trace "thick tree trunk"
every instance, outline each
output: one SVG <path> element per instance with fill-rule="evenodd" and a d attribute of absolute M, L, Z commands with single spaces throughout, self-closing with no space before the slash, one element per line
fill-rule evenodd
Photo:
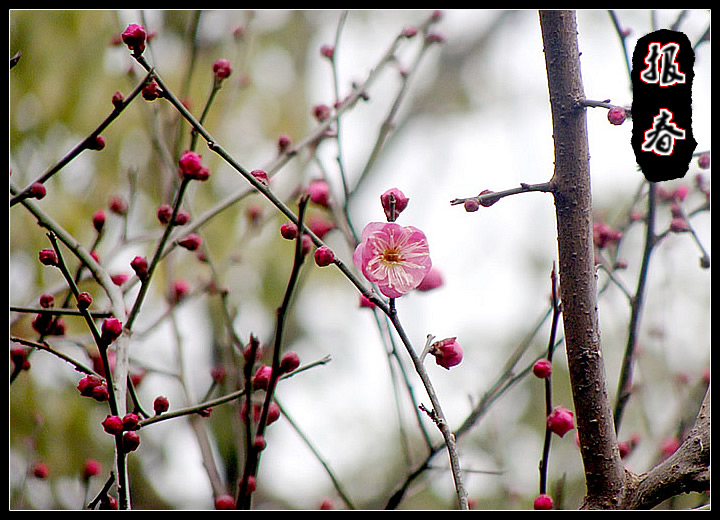
<path fill-rule="evenodd" d="M 552 113 L 555 154 L 555 167 L 551 185 L 556 207 L 560 289 L 566 346 L 580 446 L 585 472 L 587 491 L 584 507 L 609 509 L 620 507 L 625 487 L 625 474 L 618 451 L 611 406 L 607 393 L 605 372 L 599 332 L 592 236 L 592 206 L 586 114 L 578 102 L 584 99 L 584 90 L 581 76 L 575 12 L 571 11 L 540 11 L 540 18 Z"/>

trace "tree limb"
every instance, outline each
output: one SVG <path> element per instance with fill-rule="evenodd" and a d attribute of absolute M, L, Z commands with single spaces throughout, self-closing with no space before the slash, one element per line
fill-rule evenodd
<path fill-rule="evenodd" d="M 592 237 L 592 206 L 586 114 L 577 101 L 585 98 L 580 69 L 576 19 L 574 11 L 540 11 L 540 17 L 552 114 L 555 152 L 555 168 L 551 183 L 556 208 L 560 285 L 567 353 L 580 445 L 585 472 L 587 491 L 583 508 L 613 509 L 619 507 L 625 486 L 625 474 L 619 455 L 610 403 L 608 398 L 599 331 Z"/>

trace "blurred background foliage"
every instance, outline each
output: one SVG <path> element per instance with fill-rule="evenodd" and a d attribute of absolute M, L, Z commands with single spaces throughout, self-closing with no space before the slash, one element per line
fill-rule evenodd
<path fill-rule="evenodd" d="M 377 195 L 394 184 L 412 194 L 407 223 L 427 225 L 436 264 L 444 266 L 446 284 L 432 299 L 412 294 L 402 303 L 413 339 L 421 344 L 426 333 L 461 336 L 467 359 L 450 380 L 443 371 L 434 373 L 454 424 L 458 424 L 499 373 L 510 354 L 545 310 L 555 246 L 552 204 L 547 200 L 499 204 L 478 223 L 447 203 L 449 199 L 548 179 L 553 163 L 542 55 L 535 11 L 449 11 L 438 28 L 449 40 L 427 54 L 383 155 L 351 205 L 358 230 L 364 221 L 381 219 Z M 150 31 L 147 59 L 195 115 L 200 113 L 212 87 L 212 63 L 223 57 L 234 66 L 205 121 L 206 128 L 245 168 L 262 168 L 275 158 L 280 134 L 298 142 L 315 128 L 312 106 L 333 101 L 331 69 L 318 50 L 333 41 L 341 11 L 60 11 L 14 10 L 10 12 L 10 54 L 23 53 L 9 75 L 9 135 L 11 182 L 23 188 L 66 154 L 112 111 L 111 99 L 116 90 L 127 95 L 143 76 L 118 36 L 130 22 L 144 25 Z M 144 376 L 137 389 L 147 406 L 157 394 L 170 395 L 171 405 L 197 402 L 211 384 L 210 369 L 229 358 L 223 303 L 233 311 L 232 324 L 243 341 L 253 334 L 269 342 L 290 267 L 292 248 L 276 231 L 284 220 L 201 142 L 197 149 L 213 173 L 208 182 L 191 188 L 185 206 L 194 217 L 233 194 L 246 193 L 201 228 L 206 261 L 184 251 L 174 251 L 159 270 L 133 339 L 133 369 Z M 409 470 L 399 439 L 407 434 L 414 463 L 425 457 L 408 403 L 395 406 L 374 320 L 357 308 L 357 295 L 337 271 L 310 269 L 304 274 L 286 341 L 307 363 L 330 353 L 334 361 L 294 378 L 278 396 L 330 461 L 359 507 L 380 507 Z M 84 245 L 95 239 L 91 216 L 100 208 L 109 213 L 105 236 L 96 253 L 111 274 L 130 272 L 129 261 L 137 254 L 150 255 L 161 230 L 154 215 L 159 204 L 172 202 L 178 154 L 190 145 L 189 128 L 168 103 L 137 100 L 103 133 L 108 145 L 100 152 L 86 151 L 47 183 L 48 194 L 38 205 Z M 78 477 L 87 458 L 96 458 L 106 470 L 89 485 L 92 497 L 113 465 L 112 445 L 99 427 L 106 407 L 79 397 L 75 386 L 80 377 L 71 367 L 40 351 L 10 389 L 10 508 L 80 508 L 84 492 Z M 709 362 L 709 273 L 698 269 L 692 245 L 686 240 L 661 258 L 643 339 L 648 345 L 639 372 L 643 387 L 629 408 L 627 438 L 636 430 L 648 441 L 629 464 L 640 471 L 657 459 L 658 442 L 677 425 L 682 410 L 694 410 L 696 389 Z M 539 382 L 527 378 L 505 395 L 461 445 L 471 499 L 478 509 L 529 508 L 537 489 L 537 468 L 545 426 Z M 150 427 L 137 454 L 130 455 L 133 504 L 137 509 L 212 508 L 212 496 L 189 424 L 185 419 Z M 287 422 L 273 426 L 255 504 L 260 508 L 315 508 L 325 496 L 341 506 L 324 471 Z M 401 27 L 421 23 L 431 11 L 351 11 L 337 50 L 343 91 L 364 77 Z M 50 244 L 30 213 L 17 206 L 10 211 L 10 304 L 35 307 L 41 293 L 65 294 L 60 276 L 37 263 L 37 252 Z M 606 11 L 579 12 L 587 96 L 630 104 L 622 55 Z M 593 155 L 598 212 L 612 220 L 626 213 L 639 182 L 631 155 L 606 151 L 630 138 L 627 127 L 609 129 L 604 113 L 590 115 L 591 139 L 608 147 Z M 343 118 L 346 169 L 355 181 L 401 78 L 392 66 L 361 105 Z M 301 153 L 273 179 L 273 189 L 290 202 L 309 180 L 329 174 L 339 194 L 336 148 L 323 144 L 317 154 Z M 560 504 L 575 508 L 584 491 L 581 463 L 571 435 L 553 441 L 549 478 Z M 226 483 L 237 476 L 238 420 L 235 405 L 219 406 L 205 422 Z M 622 294 L 609 290 L 601 310 L 611 392 L 616 379 L 628 316 Z M 413 488 L 401 508 L 453 508 L 453 494 L 442 456 Z M 53 339 L 58 349 L 89 363 L 90 348 L 82 322 L 68 317 L 66 336 Z M 196 295 L 156 327 L 169 308 L 167 296 L 175 279 L 187 279 Z M 702 107 L 709 101 L 709 54 L 699 54 L 696 73 L 703 90 L 693 101 Z M 553 391 L 558 402 L 571 403 L 561 350 L 557 357 Z M 648 11 L 620 12 L 639 37 L 655 16 Z M 11 335 L 32 338 L 31 314 L 11 313 Z M 693 42 L 710 20 L 706 13 L 695 10 L 690 18 Z M 111 197 L 121 196 L 130 204 L 126 220 L 107 209 Z M 353 252 L 336 232 L 327 239 L 347 261 Z M 32 478 L 30 467 L 40 459 L 51 468 L 48 479 Z M 543 327 L 527 352 L 536 357 L 545 349 L 546 331 Z M 709 150 L 709 126 L 700 121 L 695 137 Z M 398 68 L 410 65 L 412 42 L 398 52 Z M 638 251 L 643 237 L 633 232 L 627 236 L 628 251 Z M 682 497 L 675 506 L 694 505 L 704 498 Z M 185 385 L 178 383 L 178 359 L 183 359 Z M 709 249 L 709 222 L 699 222 Z M 326 209 L 313 206 L 311 213 L 333 218 Z M 661 20 L 677 19 L 677 11 L 664 11 Z M 398 413 L 410 432 L 399 433 Z"/>

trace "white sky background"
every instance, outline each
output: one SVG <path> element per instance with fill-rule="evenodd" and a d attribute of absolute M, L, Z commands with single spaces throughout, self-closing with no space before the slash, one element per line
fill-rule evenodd
<path fill-rule="evenodd" d="M 485 188 L 497 190 L 549 180 L 553 166 L 551 127 L 544 63 L 537 12 L 527 10 L 493 37 L 485 60 L 456 80 L 481 85 L 471 89 L 472 106 L 466 113 L 417 120 L 404 129 L 392 156 L 383 159 L 352 209 L 359 230 L 366 221 L 383 219 L 378 196 L 389 187 L 399 187 L 411 200 L 398 222 L 422 228 L 428 236 L 434 263 L 445 273 L 445 287 L 429 294 L 410 294 L 398 301 L 399 313 L 412 340 L 421 348 L 427 333 L 443 338 L 456 335 L 466 351 L 465 363 L 449 372 L 431 365 L 430 370 L 451 425 L 460 422 L 468 411 L 468 396 L 478 396 L 497 374 L 508 353 L 497 348 L 524 336 L 544 308 L 549 288 L 549 271 L 556 256 L 554 207 L 550 195 L 533 193 L 505 199 L 472 215 L 448 203 L 453 198 L 475 195 Z M 315 334 L 311 345 L 296 345 L 310 359 L 332 354 L 333 362 L 282 385 L 277 394 L 342 479 L 363 471 L 367 480 L 365 489 L 349 490 L 356 501 L 383 492 L 382 458 L 396 449 L 396 415 L 389 388 L 387 368 L 370 313 L 358 314 L 350 283 L 307 284 L 295 308 Z M 641 180 L 630 144 L 631 123 L 618 127 L 608 124 L 604 108 L 587 110 L 595 207 L 612 210 L 629 203 Z M 260 486 L 287 497 L 294 507 L 313 508 L 332 489 L 323 469 L 286 424 L 272 425 L 269 447 L 261 459 Z M 578 19 L 583 78 L 587 97 L 629 106 L 631 100 L 621 47 L 606 11 L 579 12 Z M 341 84 L 364 78 L 399 27 L 419 22 L 424 14 L 408 12 L 374 16 L 368 25 L 349 16 L 338 51 Z M 357 170 L 366 158 L 369 135 L 373 137 L 396 84 L 390 79 L 370 91 L 371 103 L 359 106 L 343 120 L 343 154 L 349 171 Z M 678 368 L 698 372 L 707 361 L 709 311 L 703 307 L 710 290 L 708 272 L 697 269 L 697 253 L 693 245 L 677 244 L 673 251 L 689 257 L 671 265 L 687 266 L 687 272 L 671 273 L 683 282 L 667 277 L 671 290 L 700 289 L 702 307 L 690 309 L 702 329 L 696 351 L 675 356 Z M 318 94 L 309 102 L 326 102 L 332 97 L 330 67 L 315 51 L 334 38 L 337 13 L 315 13 L 323 21 L 308 51 L 309 90 Z M 520 438 L 528 434 L 532 442 L 512 441 L 517 458 L 506 460 L 521 492 L 533 494 L 536 489 L 541 440 L 522 430 L 511 431 Z M 188 448 L 187 462 L 168 469 L 177 476 L 176 487 L 164 491 L 190 506 L 206 500 L 208 491 L 198 457 Z M 694 131 L 700 150 L 709 149 L 709 45 L 704 45 L 696 63 Z M 438 27 L 450 46 L 460 46 L 495 15 L 473 10 L 447 11 Z M 620 20 L 634 31 L 628 42 L 630 55 L 635 39 L 651 31 L 648 12 L 619 12 Z M 693 42 L 708 21 L 702 11 L 689 17 L 684 28 Z M 431 75 L 440 51 L 432 49 L 413 87 L 423 89 L 423 74 Z M 648 303 L 647 316 L 658 306 L 662 316 L 686 317 L 687 309 Z M 470 493 L 492 492 L 493 484 L 470 478 Z M 611 318 L 626 320 L 626 304 L 618 298 L 620 309 Z M 326 147 L 326 165 L 334 166 L 335 147 Z M 610 392 L 614 394 L 617 369 L 611 366 Z M 452 493 L 439 476 L 441 493 Z M 333 275 L 321 271 L 316 278 L 325 280 Z M 634 269 L 625 281 L 634 287 Z M 656 261 L 661 277 L 665 261 Z M 418 384 L 417 393 L 422 402 L 425 395 Z M 675 19 L 673 15 L 659 17 L 660 21 Z M 709 234 L 702 235 L 709 249 Z M 613 346 L 617 355 L 623 343 Z M 375 456 L 378 464 L 367 464 Z"/>
<path fill-rule="evenodd" d="M 457 336 L 465 351 L 464 363 L 448 372 L 428 360 L 428 367 L 451 425 L 456 427 L 469 410 L 469 397 L 478 397 L 497 376 L 508 355 L 508 346 L 524 337 L 544 310 L 549 292 L 549 273 L 556 256 L 554 205 L 550 194 L 532 193 L 510 197 L 472 214 L 448 203 L 453 198 L 477 195 L 482 189 L 500 190 L 549 180 L 553 170 L 553 144 L 544 59 L 537 11 L 521 11 L 489 41 L 490 48 L 455 80 L 468 86 L 471 104 L 467 112 L 415 119 L 399 136 L 351 208 L 358 231 L 368 221 L 384 219 L 378 196 L 392 186 L 401 189 L 411 200 L 398 222 L 423 229 L 428 238 L 434 264 L 444 273 L 445 286 L 427 294 L 409 294 L 398 300 L 399 314 L 412 341 L 421 349 L 427 334 L 441 338 Z M 365 489 L 348 489 L 355 501 L 386 493 L 382 459 L 397 454 L 397 420 L 381 343 L 369 312 L 357 310 L 357 300 L 350 283 L 328 269 L 311 275 L 319 282 L 305 285 L 294 310 L 315 334 L 305 344 L 287 346 L 303 353 L 303 363 L 331 354 L 333 362 L 289 380 L 278 389 L 279 398 L 343 479 L 363 475 Z M 650 267 L 654 281 L 643 324 L 645 328 L 663 327 L 667 335 L 663 353 L 678 370 L 698 374 L 708 363 L 709 329 L 709 272 L 698 269 L 699 254 L 687 235 L 668 239 Z M 616 212 L 630 202 L 641 180 L 630 143 L 631 121 L 619 127 L 608 124 L 605 109 L 587 109 L 594 208 Z M 283 420 L 270 426 L 268 447 L 261 460 L 259 487 L 285 497 L 296 508 L 314 508 L 332 489 L 324 470 Z M 629 106 L 632 100 L 622 50 L 606 10 L 578 12 L 579 43 L 586 98 Z M 162 443 L 170 449 L 165 463 L 151 461 L 161 492 L 180 508 L 212 507 L 209 486 L 194 441 L 180 425 L 148 428 L 142 443 Z M 367 24 L 350 13 L 338 51 L 341 85 L 364 78 L 400 28 L 423 21 L 426 11 L 374 12 Z M 360 169 L 397 83 L 389 72 L 370 92 L 370 102 L 358 105 L 342 122 L 344 160 L 350 172 Z M 537 465 L 543 441 L 512 420 L 526 406 L 520 394 L 518 410 L 503 410 L 512 428 L 506 432 L 493 416 L 483 431 L 494 430 L 505 453 L 508 478 L 515 480 L 518 492 L 532 494 L 537 491 Z M 319 57 L 319 46 L 333 42 L 339 11 L 312 13 L 319 25 L 307 55 L 309 103 L 331 102 L 332 80 L 328 62 Z M 696 57 L 693 128 L 699 151 L 710 149 L 710 45 L 705 43 Z M 614 395 L 628 304 L 617 294 L 599 306 L 603 325 L 621 322 L 603 338 L 610 379 L 609 391 Z M 497 15 L 483 10 L 449 10 L 437 27 L 449 48 L 460 48 Z M 618 11 L 621 22 L 633 31 L 627 45 L 630 56 L 636 39 L 651 31 L 649 11 Z M 207 337 L 210 333 L 203 314 L 188 306 L 181 311 L 181 331 L 191 337 Z M 705 11 L 692 11 L 681 28 L 694 43 L 710 19 Z M 410 91 L 421 92 L 443 50 L 431 49 Z M 273 329 L 268 317 L 250 312 L 240 317 L 237 330 Z M 274 89 L 293 83 L 282 68 L 284 54 L 278 50 L 269 61 L 281 69 L 272 73 Z M 497 480 L 468 478 L 471 497 L 493 492 Z M 258 12 L 254 27 L 283 25 L 283 11 Z M 229 20 L 221 12 L 209 14 L 208 31 L 225 30 Z M 710 253 L 709 217 L 696 218 L 704 245 Z M 196 370 L 208 362 L 200 352 L 187 351 L 186 365 Z M 451 498 L 450 475 L 437 473 L 438 492 Z M 334 172 L 336 147 L 323 148 L 325 164 Z M 143 392 L 168 394 L 165 380 L 153 387 L 149 378 Z M 663 28 L 676 18 L 677 11 L 660 11 L 658 22 Z M 351 255 L 332 234 L 329 241 L 349 264 Z M 474 453 L 473 466 L 485 469 L 494 462 Z M 623 280 L 634 289 L 636 271 L 631 267 Z M 418 400 L 428 402 L 420 384 L 416 384 Z M 435 460 L 445 464 L 445 454 Z"/>

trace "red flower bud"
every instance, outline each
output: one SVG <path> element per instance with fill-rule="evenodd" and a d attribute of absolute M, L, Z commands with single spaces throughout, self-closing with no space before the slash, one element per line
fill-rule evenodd
<path fill-rule="evenodd" d="M 123 430 L 129 431 L 137 429 L 139 424 L 139 416 L 134 413 L 128 413 L 122 418 L 122 422 Z"/>
<path fill-rule="evenodd" d="M 269 406 L 268 412 L 267 423 L 269 425 L 276 421 L 280 416 L 280 408 L 278 404 L 272 401 Z"/>
<path fill-rule="evenodd" d="M 139 434 L 135 431 L 127 431 L 123 433 L 122 440 L 122 447 L 124 452 L 128 453 L 135 450 L 139 447 L 140 443 L 140 439 Z"/>
<path fill-rule="evenodd" d="M 166 396 L 159 396 L 154 399 L 153 406 L 156 415 L 159 415 L 165 412 L 169 409 L 169 402 Z"/>
<path fill-rule="evenodd" d="M 146 280 L 148 273 L 148 263 L 146 258 L 141 256 L 135 256 L 131 262 L 131 266 L 140 280 Z"/>
<path fill-rule="evenodd" d="M 312 181 L 307 190 L 311 201 L 317 204 L 325 207 L 329 206 L 330 193 L 330 189 L 328 183 L 322 180 Z"/>
<path fill-rule="evenodd" d="M 621 125 L 625 120 L 627 116 L 625 109 L 621 107 L 613 107 L 608 110 L 607 118 L 609 122 L 614 125 Z"/>
<path fill-rule="evenodd" d="M 109 318 L 104 320 L 101 329 L 101 336 L 108 344 L 114 341 L 121 335 L 122 331 L 122 325 L 120 321 L 116 318 Z"/>
<path fill-rule="evenodd" d="M 323 267 L 327 266 L 331 264 L 335 261 L 335 256 L 332 250 L 325 246 L 321 246 L 316 250 L 314 255 L 315 261 L 318 266 Z"/>
<path fill-rule="evenodd" d="M 235 501 L 234 497 L 228 494 L 224 494 L 219 496 L 215 499 L 215 510 L 235 510 Z"/>
<path fill-rule="evenodd" d="M 463 352 L 455 337 L 451 338 L 447 338 L 433 344 L 430 349 L 430 354 L 434 356 L 438 365 L 448 369 L 459 364 L 462 360 L 463 356 Z"/>
<path fill-rule="evenodd" d="M 535 510 L 551 510 L 553 507 L 553 501 L 551 497 L 547 494 L 540 494 L 534 501 L 533 506 Z"/>
<path fill-rule="evenodd" d="M 385 214 L 388 221 L 394 221 L 397 217 L 407 206 L 409 202 L 409 198 L 404 195 L 403 192 L 396 188 L 391 188 L 385 192 L 379 197 Z M 394 203 L 394 215 L 391 213 L 392 209 L 392 203 Z"/>
<path fill-rule="evenodd" d="M 36 182 L 31 185 L 28 193 L 29 197 L 34 198 L 39 200 L 45 197 L 46 193 L 46 189 L 44 185 L 40 182 Z"/>
<path fill-rule="evenodd" d="M 209 179 L 209 170 L 203 166 L 200 155 L 191 151 L 186 151 L 182 156 L 179 162 L 179 172 L 181 177 L 187 179 L 201 180 L 201 181 Z"/>
<path fill-rule="evenodd" d="M 202 243 L 202 239 L 198 234 L 191 233 L 178 241 L 178 245 L 190 251 L 194 251 L 198 249 Z"/>
<path fill-rule="evenodd" d="M 102 385 L 102 379 L 95 375 L 90 374 L 80 380 L 77 386 L 77 388 L 82 396 L 88 397 L 92 396 L 93 389 L 98 386 Z"/>
<path fill-rule="evenodd" d="M 93 226 L 98 233 L 102 231 L 106 220 L 106 213 L 102 210 L 97 210 L 93 216 L 92 219 Z"/>
<path fill-rule="evenodd" d="M 114 213 L 118 215 L 125 215 L 128 209 L 128 205 L 124 198 L 120 196 L 114 196 L 110 198 L 108 205 L 109 209 Z"/>
<path fill-rule="evenodd" d="M 143 86 L 141 93 L 142 97 L 147 101 L 153 101 L 162 96 L 162 92 L 158 84 L 155 81 L 151 81 Z"/>
<path fill-rule="evenodd" d="M 330 109 L 327 105 L 322 104 L 316 105 L 313 109 L 313 113 L 316 119 L 321 122 L 328 118 L 330 114 Z"/>
<path fill-rule="evenodd" d="M 546 378 L 550 376 L 552 371 L 552 365 L 550 361 L 546 359 L 540 359 L 534 363 L 532 370 L 535 376 L 542 379 Z"/>
<path fill-rule="evenodd" d="M 58 257 L 56 253 L 53 249 L 44 249 L 39 252 L 39 259 L 42 264 L 49 266 L 58 266 Z"/>
<path fill-rule="evenodd" d="M 121 108 L 124 102 L 124 96 L 118 91 L 117 91 L 113 94 L 112 99 L 112 103 L 115 108 Z"/>
<path fill-rule="evenodd" d="M 88 479 L 98 474 L 102 471 L 102 466 L 97 460 L 93 459 L 86 459 L 83 470 L 83 479 L 87 480 Z"/>
<path fill-rule="evenodd" d="M 562 406 L 556 406 L 547 418 L 547 427 L 554 433 L 561 437 L 563 437 L 566 433 L 574 428 L 574 413 Z"/>
<path fill-rule="evenodd" d="M 474 212 L 478 210 L 479 208 L 479 203 L 476 199 L 472 198 L 470 198 L 465 200 L 464 205 L 464 209 L 468 212 Z"/>
<path fill-rule="evenodd" d="M 109 391 L 106 384 L 104 382 L 103 384 L 96 386 L 92 389 L 90 397 L 99 402 L 106 402 L 109 398 Z"/>
<path fill-rule="evenodd" d="M 269 185 L 269 179 L 268 175 L 265 171 L 260 169 L 256 169 L 256 170 L 251 171 L 251 175 L 260 182 L 265 185 Z"/>
<path fill-rule="evenodd" d="M 49 473 L 49 469 L 46 464 L 41 462 L 36 462 L 38 463 L 33 464 L 32 469 L 33 476 L 40 479 L 44 479 L 48 477 Z"/>
<path fill-rule="evenodd" d="M 140 55 L 144 52 L 147 34 L 143 26 L 135 24 L 130 24 L 122 34 L 122 40 L 135 55 Z"/>
<path fill-rule="evenodd" d="M 213 71 L 217 80 L 221 80 L 225 79 L 231 75 L 232 69 L 229 60 L 225 59 L 219 59 L 213 63 Z"/>
<path fill-rule="evenodd" d="M 106 143 L 104 137 L 100 136 L 96 136 L 95 138 L 89 140 L 86 144 L 87 149 L 92 150 L 100 151 L 100 150 L 104 149 Z"/>
<path fill-rule="evenodd" d="M 281 357 L 280 364 L 280 369 L 281 373 L 288 373 L 293 371 L 299 367 L 300 361 L 299 357 L 297 353 L 293 351 L 288 351 Z"/>
<path fill-rule="evenodd" d="M 281 234 L 285 239 L 292 240 L 296 238 L 298 234 L 298 228 L 296 224 L 292 222 L 286 222 L 281 226 L 280 230 Z"/>
<path fill-rule="evenodd" d="M 268 389 L 272 371 L 271 367 L 266 365 L 261 365 L 258 369 L 255 374 L 252 381 L 253 387 L 255 389 L 261 389 L 266 390 Z"/>
<path fill-rule="evenodd" d="M 54 304 L 54 296 L 51 294 L 42 294 L 39 299 L 40 306 L 43 308 L 52 308 Z"/>
<path fill-rule="evenodd" d="M 119 433 L 123 430 L 122 421 L 119 416 L 113 415 L 108 415 L 102 423 L 103 429 L 108 433 L 112 435 Z"/>

